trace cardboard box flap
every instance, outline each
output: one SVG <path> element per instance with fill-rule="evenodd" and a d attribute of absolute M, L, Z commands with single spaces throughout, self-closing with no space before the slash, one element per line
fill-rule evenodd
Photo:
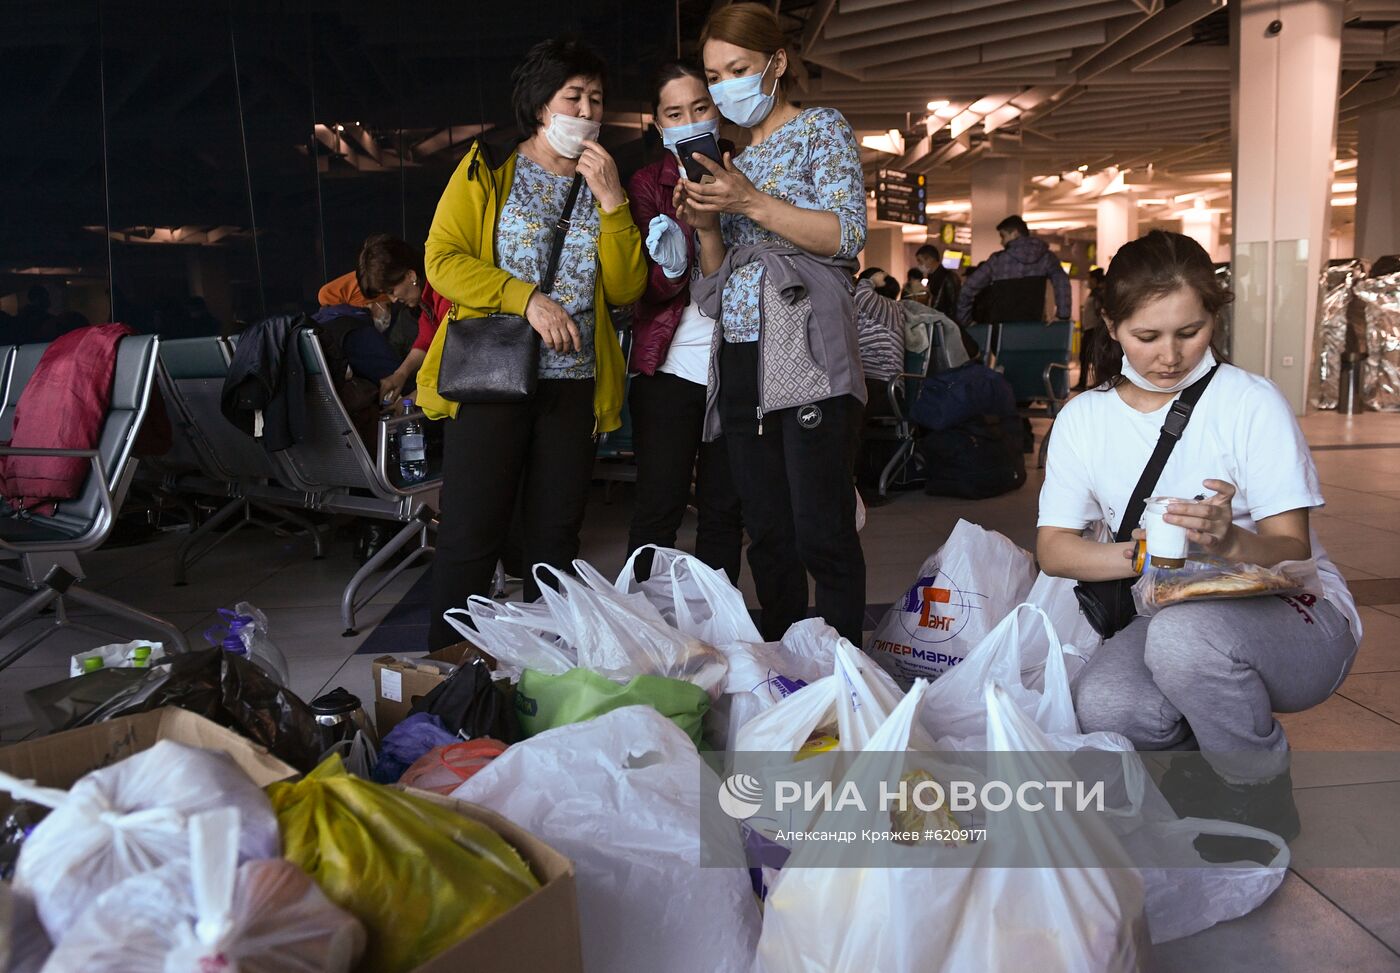
<path fill-rule="evenodd" d="M 175 708 L 167 707 L 0 748 L 0 770 L 20 778 L 34 780 L 44 786 L 67 789 L 91 771 L 108 766 L 147 749 L 163 739 L 227 753 L 260 787 L 296 775 L 296 771 L 253 742 L 196 714 Z M 0 792 L 0 811 L 10 804 L 8 796 Z"/>

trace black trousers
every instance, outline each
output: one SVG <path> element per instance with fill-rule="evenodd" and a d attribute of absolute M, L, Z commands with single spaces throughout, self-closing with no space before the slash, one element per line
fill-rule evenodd
<path fill-rule="evenodd" d="M 629 553 L 648 543 L 673 548 L 690 496 L 693 475 L 698 518 L 695 556 L 708 565 L 725 572 L 736 585 L 739 577 L 743 526 L 739 496 L 732 477 L 728 452 L 723 437 L 712 443 L 702 443 L 707 387 L 660 371 L 653 376 L 637 375 L 632 379 L 628 393 L 637 465 L 636 500 L 629 535 Z M 639 557 L 636 569 L 640 581 L 650 576 L 650 556 Z"/>
<path fill-rule="evenodd" d="M 816 612 L 854 644 L 860 646 L 864 623 L 866 566 L 855 523 L 854 446 L 864 408 L 854 396 L 834 397 L 803 407 L 780 410 L 758 418 L 758 343 L 724 344 L 721 349 L 720 415 L 750 539 L 748 557 L 762 611 L 760 629 L 765 640 L 778 640 L 790 625 L 807 616 L 809 572 L 816 581 Z"/>
<path fill-rule="evenodd" d="M 526 601 L 538 597 L 538 586 L 531 569 L 542 562 L 567 571 L 577 554 L 596 450 L 594 435 L 594 380 L 540 380 L 535 396 L 525 402 L 461 405 L 456 418 L 446 421 L 440 522 L 433 564 L 430 645 L 434 650 L 460 641 L 460 636 L 442 617 L 444 610 L 463 607 L 470 595 L 488 595 L 496 563 L 506 550 L 513 517 L 518 508 L 523 531 Z"/>

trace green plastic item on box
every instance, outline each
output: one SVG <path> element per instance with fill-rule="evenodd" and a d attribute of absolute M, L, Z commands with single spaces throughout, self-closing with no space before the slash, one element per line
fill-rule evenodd
<path fill-rule="evenodd" d="M 702 720 L 710 705 L 709 695 L 702 689 L 686 681 L 652 675 L 637 676 L 625 684 L 615 682 L 586 669 L 575 668 L 560 676 L 524 669 L 515 693 L 515 702 L 523 734 L 527 737 L 556 727 L 585 721 L 626 706 L 647 704 L 673 721 L 699 746 Z"/>

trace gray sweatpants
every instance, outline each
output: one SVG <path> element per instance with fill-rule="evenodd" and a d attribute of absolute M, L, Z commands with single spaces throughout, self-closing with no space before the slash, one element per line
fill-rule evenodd
<path fill-rule="evenodd" d="M 1244 782 L 1270 777 L 1286 768 L 1287 739 L 1273 712 L 1299 712 L 1323 702 L 1345 680 L 1358 646 L 1345 617 L 1327 601 L 1304 595 L 1203 602 L 1170 606 L 1151 618 L 1141 617 L 1100 647 L 1075 682 L 1075 707 L 1083 732 L 1112 731 L 1124 735 L 1140 750 L 1178 749 L 1199 747 L 1216 770 L 1228 779 Z"/>

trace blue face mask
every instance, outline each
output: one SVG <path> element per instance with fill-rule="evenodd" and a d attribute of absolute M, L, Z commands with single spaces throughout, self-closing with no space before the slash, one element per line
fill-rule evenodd
<path fill-rule="evenodd" d="M 719 120 L 711 118 L 691 123 L 659 128 L 663 143 L 667 149 L 675 153 L 677 144 L 683 140 L 705 134 L 713 134 L 718 136 L 719 128 Z"/>
<path fill-rule="evenodd" d="M 772 55 L 760 74 L 731 79 L 709 86 L 710 95 L 720 112 L 733 123 L 745 128 L 751 128 L 764 120 L 771 112 L 775 104 L 778 79 L 774 79 L 772 92 L 764 93 L 763 88 L 763 76 L 774 59 Z"/>

